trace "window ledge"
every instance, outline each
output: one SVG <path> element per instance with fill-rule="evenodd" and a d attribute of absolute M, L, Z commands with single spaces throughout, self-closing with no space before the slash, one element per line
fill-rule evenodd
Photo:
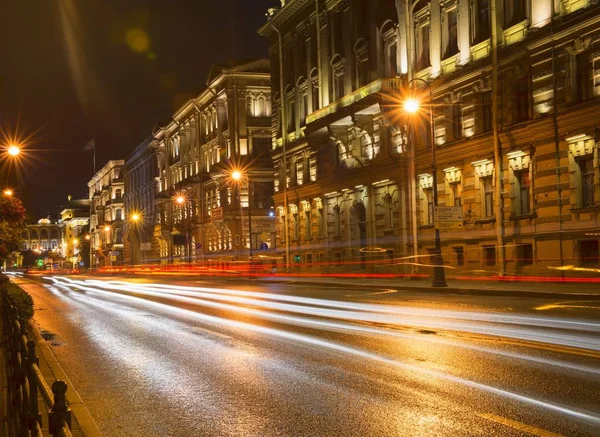
<path fill-rule="evenodd" d="M 508 218 L 511 220 L 513 220 L 530 219 L 537 218 L 537 213 L 535 212 L 531 212 L 531 213 L 516 215 L 512 215 Z"/>
<path fill-rule="evenodd" d="M 600 205 L 596 205 L 592 206 L 584 207 L 571 208 L 571 212 L 580 213 L 596 212 L 600 211 Z"/>
<path fill-rule="evenodd" d="M 434 225 L 432 224 L 428 224 L 426 225 L 419 225 L 418 229 L 433 229 L 434 227 Z"/>
<path fill-rule="evenodd" d="M 488 218 L 480 219 L 475 221 L 474 224 L 482 224 L 495 223 L 496 221 L 495 217 L 490 217 L 492 218 Z"/>

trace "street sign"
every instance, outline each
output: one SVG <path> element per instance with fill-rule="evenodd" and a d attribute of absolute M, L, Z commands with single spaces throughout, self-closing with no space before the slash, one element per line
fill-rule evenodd
<path fill-rule="evenodd" d="M 143 242 L 141 243 L 140 244 L 140 250 L 145 251 L 150 251 L 151 249 L 151 242 Z"/>
<path fill-rule="evenodd" d="M 262 244 L 261 242 L 260 249 L 261 251 L 265 251 L 268 250 L 268 244 L 264 242 Z"/>
<path fill-rule="evenodd" d="M 434 209 L 435 228 L 441 230 L 455 229 L 463 227 L 463 220 L 462 207 L 446 206 L 436 207 Z"/>

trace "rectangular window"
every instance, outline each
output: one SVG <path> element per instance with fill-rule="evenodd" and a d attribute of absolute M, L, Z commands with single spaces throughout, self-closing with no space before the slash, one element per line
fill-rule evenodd
<path fill-rule="evenodd" d="M 388 46 L 388 59 L 389 61 L 388 70 L 390 73 L 390 77 L 395 77 L 398 75 L 397 60 L 397 43 L 395 42 Z"/>
<path fill-rule="evenodd" d="M 319 109 L 319 90 L 318 86 L 314 85 L 313 84 L 312 91 L 312 111 L 315 111 Z"/>
<path fill-rule="evenodd" d="M 484 260 L 484 265 L 487 266 L 495 266 L 496 264 L 496 251 L 494 246 L 484 246 L 483 248 Z"/>
<path fill-rule="evenodd" d="M 462 195 L 460 188 L 460 184 L 458 183 L 454 183 L 449 185 L 452 193 L 453 199 L 453 204 L 455 207 L 462 206 L 462 199 L 461 195 Z"/>
<path fill-rule="evenodd" d="M 304 160 L 303 158 L 299 158 L 296 162 L 296 179 L 297 185 L 302 185 L 304 182 Z"/>
<path fill-rule="evenodd" d="M 444 58 L 447 58 L 454 55 L 458 53 L 457 34 L 457 8 L 453 8 L 452 10 L 446 12 L 446 21 L 447 25 L 446 34 L 446 40 Z"/>
<path fill-rule="evenodd" d="M 490 218 L 494 216 L 494 209 L 493 188 L 493 184 L 492 177 L 487 177 L 482 179 L 484 195 L 484 205 L 483 212 L 485 218 Z"/>
<path fill-rule="evenodd" d="M 316 156 L 311 156 L 309 159 L 309 173 L 310 181 L 312 182 L 316 181 L 317 177 L 317 165 Z"/>
<path fill-rule="evenodd" d="M 593 97 L 592 75 L 589 51 L 583 51 L 575 56 L 575 64 L 576 78 L 575 82 L 576 94 L 576 98 L 577 102 L 583 102 Z"/>
<path fill-rule="evenodd" d="M 481 98 L 481 114 L 482 120 L 481 124 L 482 132 L 489 132 L 493 130 L 493 126 L 492 107 L 492 90 L 482 91 Z"/>
<path fill-rule="evenodd" d="M 529 81 L 528 77 L 523 77 L 518 80 L 517 81 L 514 92 L 515 94 L 514 105 L 514 122 L 520 122 L 525 121 L 529 119 Z"/>
<path fill-rule="evenodd" d="M 323 208 L 319 208 L 318 211 L 318 233 L 319 237 L 323 237 L 325 235 L 326 221 L 326 217 L 325 217 Z"/>
<path fill-rule="evenodd" d="M 519 209 L 518 213 L 522 215 L 530 213 L 530 177 L 529 170 L 525 170 L 517 173 L 518 191 L 519 199 Z"/>
<path fill-rule="evenodd" d="M 517 258 L 516 262 L 518 266 L 527 266 L 533 264 L 533 249 L 532 244 L 522 244 L 517 247 Z"/>
<path fill-rule="evenodd" d="M 295 127 L 296 107 L 294 100 L 288 96 L 288 110 L 287 114 L 286 114 L 288 118 L 287 123 L 288 121 L 287 129 L 288 133 L 294 132 L 295 131 Z"/>
<path fill-rule="evenodd" d="M 593 156 L 589 154 L 586 158 L 578 160 L 581 177 L 581 207 L 590 207 L 595 205 L 595 196 L 594 175 Z"/>
<path fill-rule="evenodd" d="M 451 127 L 452 129 L 453 140 L 457 140 L 462 138 L 462 110 L 460 102 L 452 104 L 450 109 L 452 113 L 451 121 L 452 125 Z"/>
<path fill-rule="evenodd" d="M 464 266 L 464 251 L 463 247 L 453 247 L 454 252 L 456 257 L 456 265 L 459 266 Z"/>
<path fill-rule="evenodd" d="M 344 95 L 344 77 L 343 73 L 334 73 L 335 89 L 335 96 L 334 100 L 338 100 L 342 98 Z"/>
<path fill-rule="evenodd" d="M 306 118 L 308 114 L 308 94 L 306 90 L 304 90 L 302 96 L 301 95 L 300 122 L 300 127 L 304 127 L 306 123 Z"/>
<path fill-rule="evenodd" d="M 122 220 L 122 210 L 120 209 L 116 209 L 116 211 L 115 216 L 116 220 Z"/>
<path fill-rule="evenodd" d="M 310 240 L 312 237 L 312 217 L 311 210 L 307 210 L 306 212 L 305 210 L 305 240 Z"/>
<path fill-rule="evenodd" d="M 313 257 L 311 253 L 307 253 L 306 256 L 306 263 L 307 267 L 312 267 L 313 261 Z"/>
<path fill-rule="evenodd" d="M 474 5 L 476 9 L 476 13 L 474 15 L 475 20 L 474 24 L 475 34 L 473 43 L 479 43 L 484 41 L 490 38 L 490 21 L 489 0 L 475 0 Z"/>
<path fill-rule="evenodd" d="M 417 38 L 417 52 L 418 56 L 417 69 L 421 70 L 430 66 L 430 26 L 428 23 L 427 25 L 418 27 Z"/>
<path fill-rule="evenodd" d="M 514 25 L 522 21 L 526 18 L 526 0 L 508 0 L 504 2 L 504 23 L 506 28 Z"/>
<path fill-rule="evenodd" d="M 298 215 L 297 213 L 292 215 L 293 221 L 293 231 L 294 229 L 293 235 L 293 239 L 297 241 L 300 237 L 300 224 Z"/>
<path fill-rule="evenodd" d="M 432 191 L 433 190 L 429 189 L 425 191 L 425 192 L 427 204 L 427 224 L 433 224 L 433 217 L 434 213 L 433 196 Z"/>
<path fill-rule="evenodd" d="M 599 244 L 598 240 L 584 240 L 579 242 L 580 266 L 597 266 L 600 261 Z"/>

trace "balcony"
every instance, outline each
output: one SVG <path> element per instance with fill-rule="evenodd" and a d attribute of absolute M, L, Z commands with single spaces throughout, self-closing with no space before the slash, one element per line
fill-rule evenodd
<path fill-rule="evenodd" d="M 369 96 L 379 93 L 399 92 L 404 82 L 404 79 L 395 78 L 393 79 L 379 79 L 365 86 L 364 86 L 334 102 L 310 114 L 306 118 L 307 125 L 354 104 Z"/>

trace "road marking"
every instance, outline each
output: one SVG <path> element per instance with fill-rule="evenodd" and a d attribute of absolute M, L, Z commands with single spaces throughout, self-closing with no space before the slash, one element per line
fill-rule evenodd
<path fill-rule="evenodd" d="M 194 329 L 196 331 L 202 332 L 211 336 L 214 336 L 229 340 L 233 337 L 205 328 L 195 326 Z"/>
<path fill-rule="evenodd" d="M 560 302 L 553 304 L 549 304 L 538 306 L 533 309 L 539 311 L 556 309 L 567 308 L 592 309 L 600 309 L 600 307 L 591 305 L 592 306 L 584 305 L 580 304 L 587 301 L 568 301 L 566 302 Z M 572 303 L 577 303 L 577 305 L 573 305 Z"/>
<path fill-rule="evenodd" d="M 397 293 L 400 291 L 398 290 L 386 290 L 384 291 L 368 293 L 370 295 L 388 294 L 393 293 Z"/>
<path fill-rule="evenodd" d="M 533 435 L 541 437 L 566 437 L 563 435 L 555 433 L 533 426 L 509 419 L 504 417 L 489 413 L 480 413 L 479 416 L 485 419 L 507 426 L 520 431 L 526 432 Z"/>

